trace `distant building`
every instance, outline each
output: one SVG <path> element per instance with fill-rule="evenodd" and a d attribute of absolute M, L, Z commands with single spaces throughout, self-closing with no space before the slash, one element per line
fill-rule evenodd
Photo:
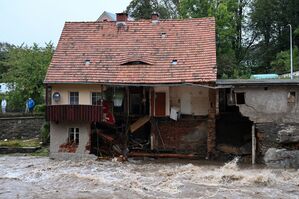
<path fill-rule="evenodd" d="M 0 83 L 0 93 L 5 93 L 10 91 L 10 90 L 7 83 Z"/>
<path fill-rule="evenodd" d="M 101 16 L 96 20 L 99 21 L 116 21 L 116 14 L 105 11 L 101 14 Z"/>
<path fill-rule="evenodd" d="M 280 75 L 280 78 L 290 78 L 291 74 L 290 73 L 287 73 Z M 299 79 L 299 71 L 295 71 L 294 73 L 293 71 L 293 78 Z"/>

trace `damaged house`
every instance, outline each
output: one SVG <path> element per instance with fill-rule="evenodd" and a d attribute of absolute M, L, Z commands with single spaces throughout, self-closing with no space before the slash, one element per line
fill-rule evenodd
<path fill-rule="evenodd" d="M 217 84 L 219 89 L 219 113 L 217 121 L 217 150 L 220 151 L 237 155 L 253 155 L 252 160 L 255 161 L 255 157 L 258 162 L 264 162 L 268 165 L 278 167 L 299 167 L 299 106 L 298 91 L 299 81 L 287 79 L 252 79 L 244 80 L 237 79 L 233 80 L 217 80 Z"/>
<path fill-rule="evenodd" d="M 215 87 L 217 70 L 216 63 L 215 20 L 211 18 L 176 20 L 160 20 L 157 14 L 153 14 L 151 20 L 128 21 L 128 16 L 124 13 L 118 13 L 115 21 L 75 22 L 66 22 L 45 79 L 47 111 L 47 119 L 50 123 L 50 157 L 82 157 L 89 154 L 100 156 L 143 156 L 156 157 L 203 158 L 208 157 L 214 152 L 216 143 L 215 136 L 216 132 L 217 94 Z"/>

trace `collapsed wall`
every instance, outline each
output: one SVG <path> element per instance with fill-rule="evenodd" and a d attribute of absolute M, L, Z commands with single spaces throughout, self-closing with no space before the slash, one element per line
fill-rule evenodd
<path fill-rule="evenodd" d="M 286 155 L 292 151 L 299 150 L 299 110 L 297 92 L 298 94 L 298 88 L 290 86 L 274 86 L 264 87 L 261 86 L 257 87 L 251 87 L 235 88 L 234 93 L 242 93 L 245 102 L 241 103 L 236 102 L 241 114 L 248 117 L 252 121 L 255 123 L 256 127 L 257 149 L 257 154 L 260 160 L 264 160 L 267 165 L 272 166 L 277 163 L 276 167 L 288 167 L 288 165 L 294 167 L 294 164 L 290 164 L 288 160 L 289 155 Z M 278 155 L 273 155 L 274 149 L 285 149 L 287 150 L 277 150 Z M 271 148 L 271 154 L 266 152 Z M 276 158 L 280 159 L 279 161 L 274 159 Z"/>

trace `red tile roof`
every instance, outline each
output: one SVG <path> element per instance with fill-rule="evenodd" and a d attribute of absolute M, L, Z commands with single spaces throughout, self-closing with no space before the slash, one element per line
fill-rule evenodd
<path fill-rule="evenodd" d="M 150 20 L 131 21 L 127 21 L 124 27 L 117 26 L 116 22 L 67 22 L 64 27 L 58 45 L 51 62 L 44 83 L 140 83 L 152 84 L 159 83 L 177 83 L 186 82 L 190 83 L 211 82 L 216 81 L 216 55 L 215 32 L 215 22 L 214 18 L 201 18 L 199 19 L 173 20 L 160 20 L 159 23 L 154 23 Z M 141 61 L 141 64 L 125 64 L 134 61 Z M 90 64 L 85 64 L 85 60 L 90 60 Z M 177 60 L 177 64 L 171 64 L 173 60 Z"/>

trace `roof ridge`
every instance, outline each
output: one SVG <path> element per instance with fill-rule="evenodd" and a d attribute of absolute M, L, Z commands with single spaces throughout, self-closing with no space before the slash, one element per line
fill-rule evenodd
<path fill-rule="evenodd" d="M 193 18 L 177 19 L 159 19 L 160 22 L 167 21 L 167 22 L 176 21 L 192 21 L 205 20 L 210 19 L 215 20 L 215 17 L 211 16 L 213 17 L 209 17 Z M 116 23 L 116 21 L 65 21 L 65 23 Z M 128 23 L 137 22 L 145 22 L 150 21 L 151 23 L 152 19 L 138 19 L 140 20 L 127 21 Z"/>

